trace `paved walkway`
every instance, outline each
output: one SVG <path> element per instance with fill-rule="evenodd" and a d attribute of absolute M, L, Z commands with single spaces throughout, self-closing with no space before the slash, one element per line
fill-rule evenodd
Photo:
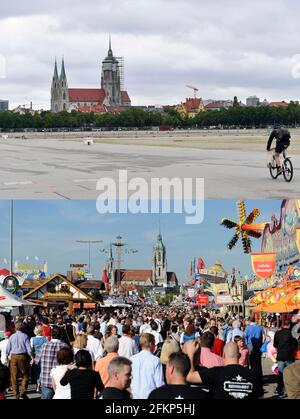
<path fill-rule="evenodd" d="M 268 399 L 277 398 L 275 394 L 275 390 L 277 385 L 277 378 L 273 373 L 271 369 L 272 368 L 272 364 L 271 360 L 264 358 L 263 357 L 262 361 L 264 377 L 264 386 L 265 394 L 263 398 L 264 399 Z M 36 386 L 30 385 L 29 388 L 28 395 L 29 399 L 40 399 L 40 394 L 35 391 Z M 11 390 L 8 394 L 8 399 L 13 399 L 13 396 Z"/>
<path fill-rule="evenodd" d="M 187 178 L 205 178 L 205 199 L 276 199 L 299 198 L 299 191 L 297 179 L 300 173 L 300 155 L 292 155 L 295 168 L 295 180 L 289 184 L 285 182 L 282 176 L 276 180 L 271 179 L 267 166 L 268 155 L 261 143 L 254 149 L 246 144 L 244 148 L 238 149 L 223 148 L 215 149 L 213 143 L 211 149 L 207 149 L 207 139 L 204 148 L 186 148 L 153 146 L 130 144 L 95 144 L 89 147 L 78 141 L 52 139 L 54 140 L 28 139 L 29 140 L 11 139 L 0 141 L 0 151 L 3 164 L 0 169 L 0 199 L 96 199 L 100 192 L 95 189 L 99 178 L 109 177 L 119 181 L 119 169 L 128 169 L 128 178 L 143 177 L 149 184 L 152 178 Z"/>

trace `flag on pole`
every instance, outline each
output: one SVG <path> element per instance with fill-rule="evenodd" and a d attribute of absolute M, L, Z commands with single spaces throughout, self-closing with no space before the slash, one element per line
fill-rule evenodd
<path fill-rule="evenodd" d="M 190 276 L 194 275 L 193 274 L 193 263 L 191 260 L 190 267 Z"/>

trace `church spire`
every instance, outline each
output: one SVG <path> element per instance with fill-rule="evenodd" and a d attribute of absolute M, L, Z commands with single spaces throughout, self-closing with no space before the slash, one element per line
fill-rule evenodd
<path fill-rule="evenodd" d="M 65 65 L 64 61 L 64 57 L 62 57 L 62 64 L 61 71 L 60 80 L 65 80 L 66 78 Z"/>
<path fill-rule="evenodd" d="M 54 81 L 58 80 L 58 76 L 57 61 L 55 57 L 55 62 L 54 71 L 53 80 L 56 80 Z"/>
<path fill-rule="evenodd" d="M 111 35 L 109 35 L 109 44 L 108 57 L 113 57 L 112 45 L 111 40 Z"/>

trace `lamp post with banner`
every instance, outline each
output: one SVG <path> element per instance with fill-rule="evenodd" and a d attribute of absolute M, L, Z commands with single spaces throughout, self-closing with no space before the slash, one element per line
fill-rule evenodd
<path fill-rule="evenodd" d="M 75 242 L 83 244 L 88 244 L 89 248 L 89 265 L 88 263 L 89 269 L 89 273 L 91 273 L 91 245 L 94 244 L 102 243 L 102 241 L 101 240 L 96 241 L 92 240 L 78 240 Z"/>

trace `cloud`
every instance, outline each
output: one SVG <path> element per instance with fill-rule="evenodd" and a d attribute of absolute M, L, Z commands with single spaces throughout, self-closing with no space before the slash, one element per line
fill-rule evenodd
<path fill-rule="evenodd" d="M 256 0 L 247 3 L 234 0 L 190 1 L 176 0 L 115 0 L 108 2 L 93 0 L 84 3 L 79 0 L 45 1 L 29 0 L 24 5 L 17 0 L 1 5 L 0 32 L 0 54 L 5 57 L 7 66 L 7 79 L 0 79 L 1 97 L 10 99 L 12 106 L 32 100 L 37 107 L 49 108 L 50 98 L 50 87 L 55 56 L 65 55 L 68 79 L 70 87 L 100 87 L 101 63 L 107 52 L 108 34 L 112 33 L 114 55 L 125 57 L 125 84 L 135 104 L 178 103 L 191 93 L 185 86 L 192 83 L 199 87 L 201 96 L 208 98 L 230 98 L 237 93 L 242 100 L 253 94 L 273 100 L 298 98 L 298 81 L 292 77 L 292 57 L 299 53 L 300 35 L 298 20 L 300 4 L 286 0 L 267 0 L 263 2 Z"/>

